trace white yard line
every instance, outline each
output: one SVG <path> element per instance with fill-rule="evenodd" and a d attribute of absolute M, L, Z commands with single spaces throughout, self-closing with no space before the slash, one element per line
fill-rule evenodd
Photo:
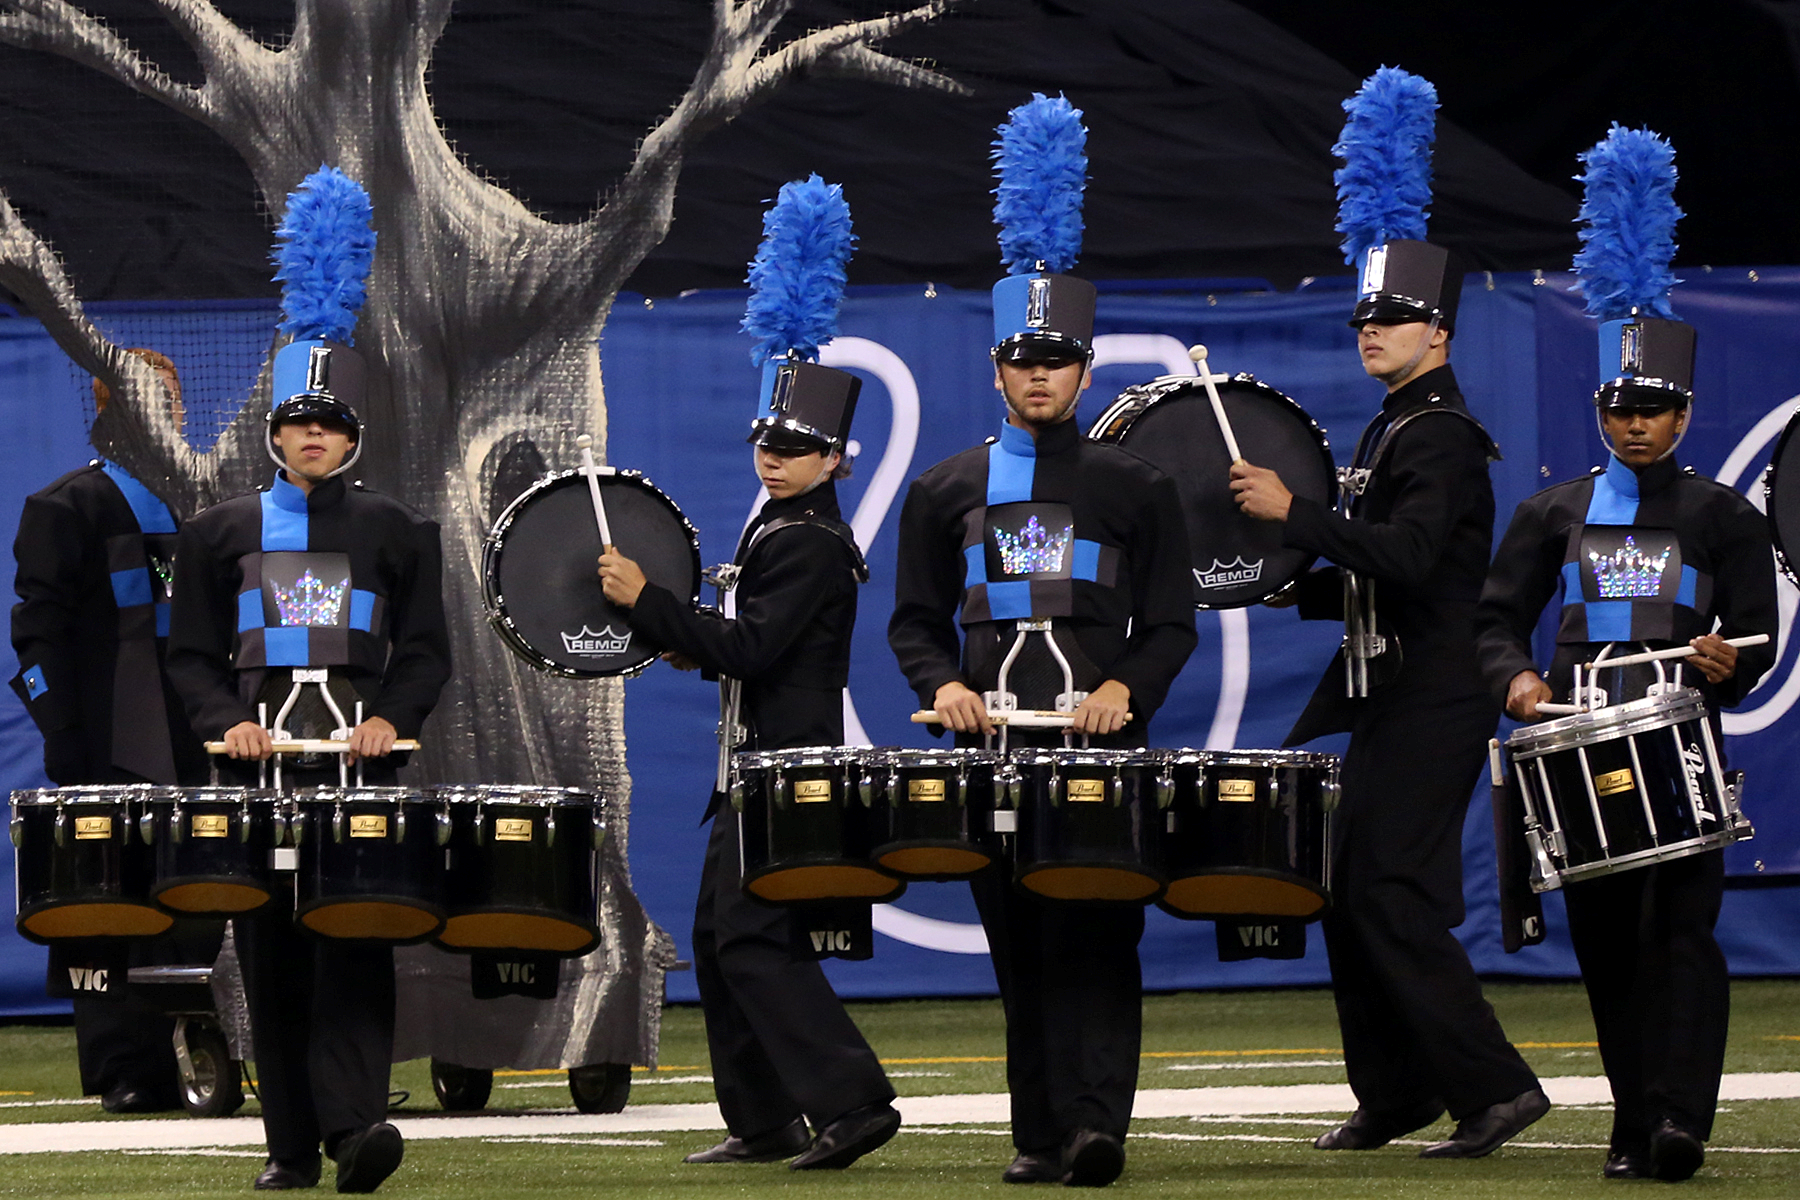
<path fill-rule="evenodd" d="M 618 1114 L 542 1113 L 468 1116 L 398 1115 L 395 1122 L 408 1140 L 471 1139 L 554 1139 L 589 1144 L 623 1135 L 714 1131 L 724 1128 L 716 1106 L 707 1104 L 637 1104 Z M 157 1151 L 212 1147 L 261 1147 L 263 1128 L 257 1118 L 214 1119 L 152 1118 L 0 1125 L 0 1154 L 109 1151 Z M 1247 1123 L 1288 1124 L 1304 1114 L 1337 1115 L 1353 1111 L 1355 1101 L 1346 1085 L 1298 1085 L 1144 1089 L 1138 1093 L 1133 1115 L 1140 1119 L 1192 1118 L 1201 1121 L 1243 1120 Z M 1001 1133 L 1008 1120 L 1009 1106 L 1005 1093 L 905 1096 L 896 1101 L 907 1127 L 923 1133 L 951 1132 L 943 1126 L 989 1125 L 999 1128 L 966 1132 Z M 1726 1075 L 1720 1098 L 1729 1101 L 1800 1099 L 1800 1072 Z M 1566 1105 L 1609 1104 L 1607 1081 L 1595 1075 L 1546 1078 L 1541 1082 L 1554 1103 Z M 1183 1134 L 1148 1132 L 1132 1136 L 1176 1139 L 1305 1141 L 1258 1134 Z M 1797 1153 L 1800 1148 L 1708 1147 L 1731 1153 Z M 1514 1145 L 1551 1149 L 1576 1148 L 1563 1143 L 1523 1143 Z"/>

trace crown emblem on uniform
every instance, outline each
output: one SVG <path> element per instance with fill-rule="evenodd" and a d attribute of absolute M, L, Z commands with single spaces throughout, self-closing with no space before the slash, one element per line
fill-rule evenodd
<path fill-rule="evenodd" d="M 608 625 L 598 632 L 592 631 L 584 624 L 578 633 L 558 632 L 566 652 L 573 655 L 594 656 L 610 656 L 626 653 L 630 645 L 632 636 L 629 630 L 623 634 L 617 633 Z"/>
<path fill-rule="evenodd" d="M 1660 554 L 1649 554 L 1638 547 L 1632 536 L 1627 534 L 1624 545 L 1607 556 L 1591 549 L 1588 553 L 1601 599 L 1624 599 L 1654 597 L 1660 593 L 1662 576 L 1673 549 L 1665 547 Z"/>
<path fill-rule="evenodd" d="M 285 589 L 278 584 L 272 586 L 282 626 L 332 626 L 337 625 L 344 597 L 349 590 L 350 581 L 347 577 L 334 585 L 327 585 L 308 568 L 295 582 L 291 588 Z"/>
<path fill-rule="evenodd" d="M 996 529 L 995 536 L 1001 557 L 1003 571 L 1008 575 L 1018 575 L 1062 572 L 1066 555 L 1073 538 L 1073 525 L 1067 526 L 1059 533 L 1051 534 L 1034 514 L 1015 535 Z"/>

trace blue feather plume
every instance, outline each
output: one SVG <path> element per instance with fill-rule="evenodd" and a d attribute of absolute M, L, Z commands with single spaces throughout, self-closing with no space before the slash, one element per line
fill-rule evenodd
<path fill-rule="evenodd" d="M 1384 66 L 1365 80 L 1356 94 L 1342 104 L 1349 118 L 1331 152 L 1345 161 L 1333 174 L 1339 201 L 1337 229 L 1347 264 L 1359 265 L 1368 248 L 1393 239 L 1424 239 L 1431 194 L 1431 146 L 1435 136 L 1436 90 L 1429 81 L 1400 69 Z"/>
<path fill-rule="evenodd" d="M 272 256 L 279 267 L 273 278 L 283 284 L 282 305 L 284 317 L 278 328 L 298 340 L 325 339 L 350 345 L 359 311 L 366 299 L 366 286 L 375 244 L 372 204 L 365 189 L 351 177 L 324 164 L 291 193 L 276 236 L 280 240 Z"/>
<path fill-rule="evenodd" d="M 831 340 L 837 332 L 837 318 L 846 285 L 845 268 L 855 244 L 850 211 L 840 185 L 826 183 L 815 173 L 806 179 L 783 184 L 774 205 L 764 214 L 763 239 L 747 274 L 751 292 L 741 329 L 757 338 L 751 357 L 757 367 L 794 349 L 807 361 L 817 361 L 820 345 Z"/>
<path fill-rule="evenodd" d="M 1669 270 L 1675 252 L 1674 227 L 1683 214 L 1673 197 L 1677 176 L 1672 146 L 1649 129 L 1631 130 L 1615 122 L 1606 138 L 1579 156 L 1587 169 L 1578 179 L 1585 185 L 1584 198 L 1578 217 L 1584 226 L 1578 234 L 1585 247 L 1574 257 L 1578 291 L 1585 297 L 1587 313 L 1605 322 L 1629 317 L 1634 307 L 1646 316 L 1674 319 L 1667 291 L 1679 281 Z"/>
<path fill-rule="evenodd" d="M 1081 122 L 1082 113 L 1061 96 L 1052 99 L 1035 92 L 1031 101 L 1012 110 L 993 145 L 999 181 L 993 215 L 1000 228 L 1001 257 L 1010 275 L 1033 273 L 1041 260 L 1050 274 L 1069 271 L 1079 255 L 1083 233 L 1082 204 L 1086 180 L 1086 131 Z"/>

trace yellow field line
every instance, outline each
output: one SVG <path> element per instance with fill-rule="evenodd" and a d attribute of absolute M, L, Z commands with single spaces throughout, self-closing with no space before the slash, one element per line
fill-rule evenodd
<path fill-rule="evenodd" d="M 1526 1042 L 1514 1043 L 1515 1047 L 1520 1049 L 1569 1048 L 1597 1048 L 1598 1043 L 1593 1041 L 1571 1041 L 1569 1042 Z"/>
<path fill-rule="evenodd" d="M 0 1096 L 27 1096 L 37 1094 L 33 1091 L 20 1091 L 0 1090 Z"/>
<path fill-rule="evenodd" d="M 1800 1041 L 1800 1035 L 1768 1035 L 1766 1040 L 1791 1041 Z"/>
<path fill-rule="evenodd" d="M 524 1070 L 508 1069 L 497 1069 L 492 1073 L 497 1077 L 542 1076 L 561 1075 L 566 1073 L 566 1069 L 528 1069 Z M 635 1066 L 631 1068 L 634 1072 L 669 1072 L 701 1070 L 700 1066 L 668 1065 L 661 1065 L 653 1068 Z"/>

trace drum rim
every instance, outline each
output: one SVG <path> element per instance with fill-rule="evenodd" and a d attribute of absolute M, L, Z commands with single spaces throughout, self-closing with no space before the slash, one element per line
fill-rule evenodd
<path fill-rule="evenodd" d="M 381 803 L 399 799 L 404 803 L 409 800 L 419 803 L 430 803 L 424 789 L 400 786 L 349 786 L 321 785 L 293 790 L 287 797 L 293 803 Z"/>
<path fill-rule="evenodd" d="M 1684 687 L 1658 696 L 1648 697 L 1583 713 L 1572 714 L 1534 725 L 1522 726 L 1510 735 L 1506 744 L 1507 751 L 1516 757 L 1538 757 L 1545 754 L 1586 747 L 1615 738 L 1632 736 L 1707 718 L 1707 708 L 1703 695 L 1696 689 Z"/>
<path fill-rule="evenodd" d="M 499 792 L 492 796 L 469 797 L 473 802 L 541 807 L 603 807 L 606 801 L 600 793 L 583 789 L 525 784 L 432 784 L 421 789 L 431 802 L 461 803 L 469 800 L 456 800 L 446 793 L 467 792 Z M 520 793 L 537 793 L 531 798 L 524 798 Z"/>
<path fill-rule="evenodd" d="M 897 769 L 916 767 L 931 769 L 961 765 L 1002 765 L 1006 760 L 1006 755 L 997 750 L 972 747 L 916 748 L 903 747 L 899 748 L 881 748 L 868 758 L 871 765 Z M 947 760 L 936 764 L 898 761 L 907 754 Z"/>
<path fill-rule="evenodd" d="M 1258 767 L 1317 767 L 1323 769 L 1341 769 L 1342 757 L 1325 752 L 1284 749 L 1259 750 L 1244 748 L 1217 750 L 1180 748 L 1166 751 L 1167 759 L 1171 764 L 1186 765 L 1191 762 L 1203 765 Z"/>
<path fill-rule="evenodd" d="M 172 796 L 148 797 L 146 803 L 165 804 L 210 804 L 227 803 L 236 805 L 278 802 L 287 798 L 288 793 L 265 788 L 235 787 L 224 785 L 212 785 L 166 789 L 176 794 Z"/>
<path fill-rule="evenodd" d="M 1789 580 L 1800 587 L 1800 571 L 1796 570 L 1795 557 L 1800 557 L 1800 547 L 1795 547 L 1795 555 L 1790 555 L 1785 546 L 1774 512 L 1774 495 L 1780 473 L 1780 466 L 1784 452 L 1800 427 L 1800 409 L 1797 409 L 1787 422 L 1771 454 L 1763 481 L 1765 510 L 1764 515 L 1777 563 Z"/>
<path fill-rule="evenodd" d="M 1754 836 L 1747 826 L 1728 826 L 1717 831 L 1620 856 L 1603 858 L 1565 865 L 1558 864 L 1555 878 L 1560 882 L 1579 882 L 1608 875 L 1618 874 L 1675 859 L 1713 851 Z"/>
<path fill-rule="evenodd" d="M 580 467 L 546 474 L 514 498 L 496 519 L 483 542 L 481 573 L 482 602 L 488 623 L 515 653 L 539 670 L 569 678 L 635 678 L 658 660 L 655 654 L 639 665 L 613 671 L 585 671 L 555 662 L 527 643 L 506 611 L 498 577 L 499 562 L 504 552 L 506 537 L 522 506 L 532 497 L 563 482 L 586 474 Z M 698 605 L 703 572 L 697 528 L 669 495 L 636 469 L 602 468 L 607 472 L 602 478 L 620 480 L 645 489 L 666 503 L 686 532 L 693 568 L 693 584 L 687 601 Z"/>
<path fill-rule="evenodd" d="M 183 788 L 149 784 L 117 784 L 113 785 L 73 785 L 40 789 L 21 789 L 11 792 L 10 801 L 14 807 L 29 807 L 92 804 L 129 804 L 135 801 L 141 802 L 154 793 L 167 793 L 177 796 Z"/>
<path fill-rule="evenodd" d="M 1151 749 L 1080 748 L 1071 747 L 1015 747 L 1009 751 L 1008 760 L 1011 764 L 1023 766 L 1060 765 L 1095 766 L 1160 766 L 1165 759 L 1162 751 Z"/>
<path fill-rule="evenodd" d="M 793 767 L 858 765 L 865 761 L 870 747 L 823 746 L 819 747 L 797 747 L 768 750 L 739 751 L 732 756 L 734 770 L 758 770 L 773 767 Z M 814 761 L 776 761 L 781 756 L 809 759 Z"/>
<path fill-rule="evenodd" d="M 1152 381 L 1125 389 L 1091 424 L 1086 436 L 1089 440 L 1126 449 L 1122 442 L 1141 416 L 1176 392 L 1196 386 L 1205 398 L 1205 386 L 1197 372 L 1194 376 L 1162 376 Z M 1335 510 L 1339 497 L 1337 469 L 1327 431 L 1294 399 L 1249 372 L 1239 372 L 1226 378 L 1225 385 L 1240 384 L 1280 401 L 1301 418 L 1313 433 L 1318 444 L 1327 479 L 1327 505 Z M 1288 580 L 1279 587 L 1238 603 L 1223 605 L 1195 601 L 1196 611 L 1217 611 L 1249 607 L 1272 598 L 1293 585 L 1312 566 L 1313 556 L 1293 579 Z M 1108 423 L 1123 421 L 1116 430 L 1103 433 Z"/>

